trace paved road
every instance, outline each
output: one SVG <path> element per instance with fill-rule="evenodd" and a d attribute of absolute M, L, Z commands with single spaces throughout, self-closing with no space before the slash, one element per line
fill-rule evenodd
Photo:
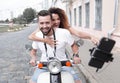
<path fill-rule="evenodd" d="M 26 51 L 25 46 L 27 44 L 31 44 L 31 40 L 30 42 L 27 37 L 28 37 L 29 34 L 33 31 L 34 31 L 34 30 L 36 26 L 35 24 L 31 25 L 28 25 L 31 27 L 26 27 L 24 30 L 16 32 L 2 33 L 0 33 L 0 45 L 1 43 L 0 48 L 0 83 L 28 83 L 28 79 L 26 78 L 30 78 L 27 76 L 31 76 L 32 73 L 30 72 L 34 69 L 29 69 L 31 68 L 29 64 L 28 63 L 30 58 L 29 55 L 28 51 Z M 85 79 L 82 75 L 81 73 L 80 75 L 81 79 L 82 77 L 83 83 L 86 83 Z"/>
<path fill-rule="evenodd" d="M 30 43 L 31 42 L 27 40 L 29 39 L 27 38 L 30 33 L 34 30 L 34 28 L 25 28 L 25 30 L 20 31 L 16 32 L 2 33 L 0 35 L 0 83 L 27 83 L 27 80 L 25 78 L 28 74 L 29 76 L 29 71 L 28 73 L 29 67 L 29 63 L 28 65 L 29 58 L 27 54 L 25 49 L 25 45 L 26 43 Z M 30 26 L 33 27 L 34 27 L 34 25 Z M 33 30 L 29 30 L 29 29 L 33 29 Z"/>

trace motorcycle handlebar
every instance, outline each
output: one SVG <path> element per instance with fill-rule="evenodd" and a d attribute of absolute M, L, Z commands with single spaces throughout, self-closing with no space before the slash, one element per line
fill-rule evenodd
<path fill-rule="evenodd" d="M 60 61 L 62 66 L 72 66 L 73 62 L 69 61 L 71 60 L 67 60 L 65 61 Z M 38 60 L 36 65 L 40 64 L 44 67 L 46 67 L 47 66 L 49 62 L 40 62 Z"/>

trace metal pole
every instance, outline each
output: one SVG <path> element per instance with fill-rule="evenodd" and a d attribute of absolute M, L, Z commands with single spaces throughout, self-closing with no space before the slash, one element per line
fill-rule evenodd
<path fill-rule="evenodd" d="M 116 28 L 118 23 L 117 24 L 118 20 L 118 0 L 115 0 L 115 4 L 114 17 L 114 23 L 113 27 Z"/>
<path fill-rule="evenodd" d="M 115 0 L 115 5 L 114 16 L 114 20 L 113 29 L 108 32 L 108 38 L 112 38 L 111 37 L 113 33 L 116 29 L 118 26 L 118 7 L 119 9 L 118 5 L 118 1 L 120 0 Z"/>

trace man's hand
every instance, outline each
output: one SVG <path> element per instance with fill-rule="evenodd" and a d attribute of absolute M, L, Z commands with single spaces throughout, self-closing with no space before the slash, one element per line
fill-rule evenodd
<path fill-rule="evenodd" d="M 30 61 L 30 63 L 32 66 L 36 66 L 36 59 L 32 58 Z"/>
<path fill-rule="evenodd" d="M 75 57 L 74 55 L 73 60 L 75 64 L 80 64 L 81 62 L 80 58 L 76 56 Z"/>

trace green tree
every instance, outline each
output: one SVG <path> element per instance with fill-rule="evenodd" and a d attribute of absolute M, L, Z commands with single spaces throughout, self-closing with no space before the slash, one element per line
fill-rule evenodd
<path fill-rule="evenodd" d="M 24 21 L 25 19 L 27 23 L 30 23 L 36 16 L 36 11 L 34 9 L 30 8 L 26 8 L 23 13 Z"/>
<path fill-rule="evenodd" d="M 23 15 L 19 15 L 17 18 L 13 18 L 13 22 L 17 24 L 26 24 L 26 20 L 25 22 Z"/>
<path fill-rule="evenodd" d="M 9 21 L 9 19 L 6 19 L 5 22 L 8 23 Z"/>

